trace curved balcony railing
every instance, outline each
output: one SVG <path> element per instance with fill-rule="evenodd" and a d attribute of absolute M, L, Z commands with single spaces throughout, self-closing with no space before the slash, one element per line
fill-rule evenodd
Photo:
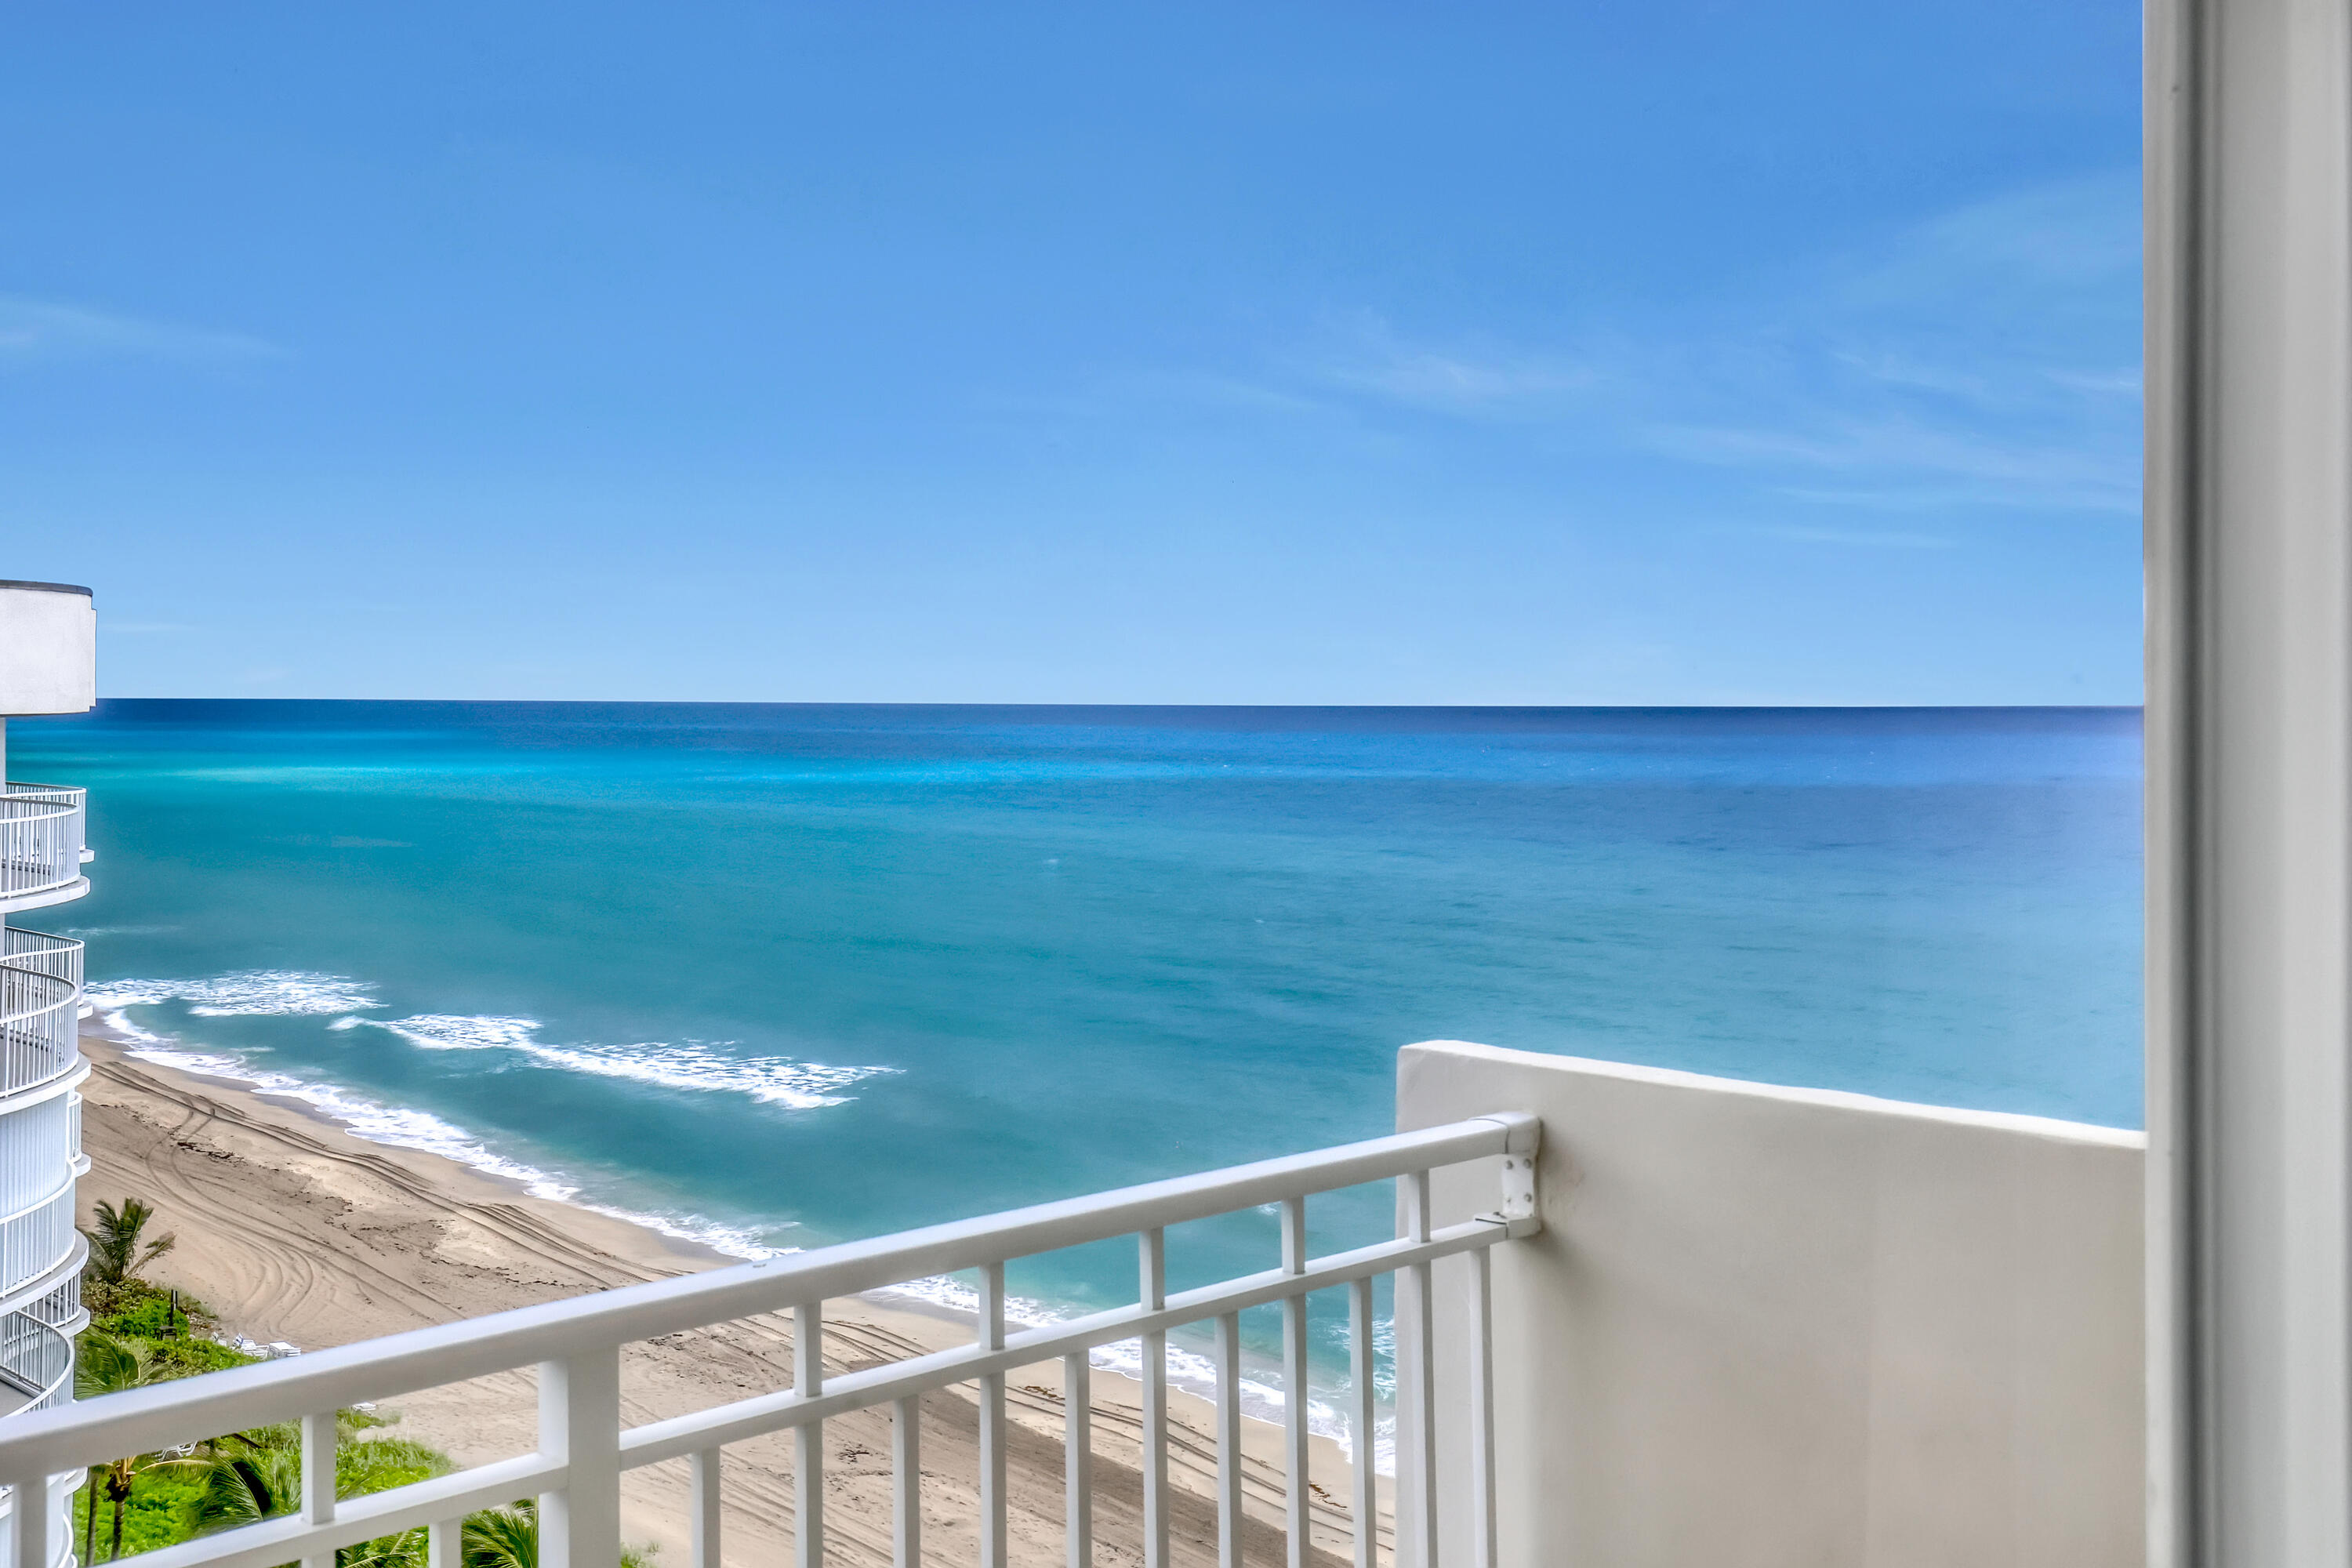
<path fill-rule="evenodd" d="M 0 927 L 0 966 L 47 974 L 79 988 L 83 983 L 83 942 L 12 926 Z"/>
<path fill-rule="evenodd" d="M 87 1325 L 88 1320 L 82 1306 L 79 1268 L 67 1273 L 58 1284 L 41 1297 L 24 1304 L 18 1309 L 70 1338 Z"/>
<path fill-rule="evenodd" d="M 20 1414 L 64 1404 L 71 1394 L 68 1385 L 73 1371 L 73 1342 L 58 1328 L 27 1311 L 20 1310 L 0 1316 L 0 1415 Z"/>
<path fill-rule="evenodd" d="M 71 1170 L 59 1167 L 66 1179 L 61 1186 L 17 1212 L 0 1218 L 0 1297 L 34 1283 L 71 1258 L 80 1237 L 75 1227 L 75 1189 Z"/>
<path fill-rule="evenodd" d="M 13 1103 L 0 1102 L 6 1114 L 0 1121 L 0 1215 L 13 1215 L 44 1203 L 79 1171 L 77 1153 L 80 1112 L 79 1097 L 68 1089 L 65 1093 L 52 1092 Z"/>
<path fill-rule="evenodd" d="M 86 791 L 79 788 L 11 783 L 0 789 L 0 899 L 23 897 L 66 888 L 79 879 L 84 847 Z"/>
<path fill-rule="evenodd" d="M 9 963 L 0 964 L 0 1109 L 6 1098 L 41 1086 L 73 1069 L 78 1060 L 76 1038 L 80 989 L 72 980 Z"/>

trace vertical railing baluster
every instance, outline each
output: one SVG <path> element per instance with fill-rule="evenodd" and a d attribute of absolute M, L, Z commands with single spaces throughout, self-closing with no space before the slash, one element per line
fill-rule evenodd
<path fill-rule="evenodd" d="M 822 1421 L 807 1422 L 794 1427 L 794 1485 L 796 1568 L 822 1568 L 825 1553 L 824 1532 L 824 1436 Z M 794 1308 L 793 1363 L 795 1396 L 803 1400 L 815 1398 L 823 1388 L 823 1319 L 821 1303 L 806 1303 Z"/>
<path fill-rule="evenodd" d="M 562 1489 L 540 1494 L 538 1568 L 619 1568 L 619 1409 L 617 1346 L 541 1363 L 540 1371 L 540 1443 L 542 1455 L 567 1467 Z"/>
<path fill-rule="evenodd" d="M 10 1502 L 9 1531 L 14 1568 L 50 1568 L 53 1552 L 49 1540 L 50 1513 L 47 1475 L 19 1476 L 9 1484 Z"/>
<path fill-rule="evenodd" d="M 998 1372 L 981 1377 L 980 1453 L 981 1477 L 981 1568 L 1007 1568 L 1008 1538 L 1005 1373 Z M 986 1351 L 1003 1350 L 1005 1334 L 1003 1263 L 998 1262 L 982 1267 L 978 1344 Z"/>
<path fill-rule="evenodd" d="M 1472 1411 L 1470 1440 L 1472 1478 L 1473 1562 L 1475 1568 L 1496 1568 L 1496 1479 L 1495 1472 L 1495 1413 L 1494 1405 L 1491 1248 L 1481 1247 L 1471 1251 L 1474 1321 L 1471 1338 L 1475 1359 L 1471 1387 Z"/>
<path fill-rule="evenodd" d="M 1166 1331 L 1157 1331 L 1141 1334 L 1140 1405 L 1144 1568 L 1168 1568 L 1170 1532 L 1168 1504 Z M 1157 1312 L 1166 1306 L 1165 1231 L 1156 1228 L 1139 1234 L 1140 1300 L 1145 1310 Z"/>
<path fill-rule="evenodd" d="M 690 1568 L 719 1568 L 722 1561 L 721 1503 L 722 1448 L 714 1447 L 695 1452 L 690 1458 Z"/>
<path fill-rule="evenodd" d="M 893 1404 L 893 1568 L 920 1568 L 921 1547 L 920 1395 L 898 1398 Z"/>
<path fill-rule="evenodd" d="M 1411 1563 L 1412 1568 L 1437 1568 L 1437 1455 L 1435 1436 L 1433 1302 L 1431 1263 L 1410 1264 L 1400 1278 L 1401 1298 L 1397 1307 L 1397 1352 L 1400 1378 L 1410 1367 L 1415 1442 L 1409 1446 L 1399 1432 L 1398 1455 L 1401 1489 L 1409 1487 L 1413 1508 L 1413 1552 L 1408 1557 L 1401 1533 L 1397 1554 L 1400 1564 Z M 1425 1169 L 1404 1176 L 1407 1237 L 1420 1243 L 1429 1239 L 1431 1229 L 1431 1175 Z M 1401 1380 L 1397 1405 L 1401 1425 L 1407 1403 Z"/>
<path fill-rule="evenodd" d="M 1242 1568 L 1242 1450 L 1240 1390 L 1240 1320 L 1236 1313 L 1224 1313 L 1215 1319 L 1215 1385 L 1217 1534 L 1220 1568 Z"/>
<path fill-rule="evenodd" d="M 303 1415 L 299 1427 L 299 1499 L 301 1518 L 306 1525 L 323 1526 L 333 1522 L 336 1495 L 337 1414 L 331 1412 Z M 304 1552 L 300 1560 L 304 1568 L 334 1568 L 335 1553 L 331 1550 Z"/>
<path fill-rule="evenodd" d="M 1285 1384 L 1285 1455 L 1286 1554 L 1287 1568 L 1307 1568 L 1309 1551 L 1310 1455 L 1308 1418 L 1307 1299 L 1303 1292 L 1283 1299 L 1282 1347 Z M 1285 1201 L 1282 1212 L 1282 1267 L 1288 1275 L 1303 1274 L 1307 1264 L 1306 1199 L 1302 1194 Z"/>
<path fill-rule="evenodd" d="M 1377 1568 L 1377 1478 L 1375 1465 L 1377 1415 L 1374 1350 L 1373 1283 L 1369 1277 L 1349 1281 L 1349 1329 L 1350 1380 L 1348 1411 L 1351 1455 L 1351 1502 L 1353 1534 L 1353 1568 Z"/>
<path fill-rule="evenodd" d="M 427 1527 L 426 1568 L 463 1568 L 463 1526 L 460 1518 L 433 1521 Z"/>
<path fill-rule="evenodd" d="M 1090 1361 L 1087 1352 L 1080 1351 L 1063 1357 L 1065 1413 L 1066 1568 L 1092 1568 L 1093 1558 Z"/>

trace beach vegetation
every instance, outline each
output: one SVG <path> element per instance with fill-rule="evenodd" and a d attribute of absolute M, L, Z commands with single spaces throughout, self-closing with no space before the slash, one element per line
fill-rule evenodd
<path fill-rule="evenodd" d="M 300 1424 L 289 1422 L 228 1434 L 182 1448 L 132 1457 L 93 1469 L 82 1522 L 82 1562 L 92 1564 L 295 1512 L 300 1505 Z M 344 1500 L 450 1474 L 455 1462 L 438 1448 L 389 1430 L 395 1418 L 352 1407 L 337 1412 L 336 1494 Z M 463 1568 L 538 1568 L 536 1503 L 525 1500 L 469 1514 L 460 1526 Z M 89 1374 L 78 1381 L 78 1392 L 91 1397 L 186 1374 L 163 1362 L 147 1343 L 90 1332 L 82 1340 Z M 337 1550 L 335 1568 L 426 1568 L 427 1532 L 419 1528 Z M 625 1547 L 623 1568 L 654 1568 L 652 1547 Z M 101 1501 L 112 1510 L 101 1542 L 99 1517 Z"/>
<path fill-rule="evenodd" d="M 289 1426 L 235 1436 L 208 1446 L 213 1452 L 192 1514 L 193 1534 L 235 1528 L 293 1511 L 299 1504 L 299 1429 Z M 351 1441 L 349 1434 L 338 1438 L 337 1497 L 358 1496 L 447 1474 L 453 1467 L 447 1456 L 422 1443 L 383 1433 Z M 535 1501 L 528 1499 L 467 1515 L 461 1523 L 460 1550 L 463 1568 L 537 1568 L 538 1523 Z M 425 1568 L 428 1533 L 422 1527 L 337 1551 L 336 1568 Z M 622 1568 L 653 1568 L 653 1549 L 624 1546 Z"/>
<path fill-rule="evenodd" d="M 75 1369 L 75 1395 L 80 1401 L 142 1387 L 180 1375 L 158 1364 L 142 1342 L 119 1340 L 100 1332 L 85 1332 L 79 1339 Z M 125 1455 L 91 1468 L 83 1533 L 83 1562 L 93 1562 L 98 1509 L 101 1494 L 111 1509 L 110 1556 L 121 1555 L 126 1510 L 142 1473 L 184 1464 L 184 1457 L 171 1452 Z"/>
<path fill-rule="evenodd" d="M 285 1422 L 152 1453 L 124 1456 L 91 1468 L 80 1523 L 81 1562 L 89 1565 L 292 1512 L 300 1506 L 300 1424 Z M 83 1287 L 93 1319 L 78 1341 L 75 1395 L 83 1401 L 181 1377 L 250 1364 L 263 1359 L 209 1338 L 216 1321 L 199 1300 L 145 1280 L 138 1272 L 171 1248 L 173 1237 L 145 1237 L 153 1211 L 129 1197 L 119 1206 L 99 1203 Z M 446 1475 L 456 1467 L 445 1452 L 388 1430 L 393 1418 L 356 1407 L 337 1412 L 336 1494 L 348 1499 Z M 527 1500 L 468 1515 L 462 1526 L 463 1568 L 538 1568 L 536 1504 Z M 336 1551 L 336 1568 L 426 1568 L 426 1532 L 419 1528 Z M 632 1546 L 622 1552 L 625 1568 L 652 1568 L 652 1548 Z M 108 1512 L 101 1551 L 100 1506 Z"/>
<path fill-rule="evenodd" d="M 147 1342 L 161 1353 L 170 1345 L 192 1342 L 209 1343 L 209 1336 L 217 1327 L 216 1320 L 202 1301 L 185 1292 L 167 1289 L 133 1276 L 113 1285 L 94 1289 L 85 1280 L 85 1303 L 92 1313 L 92 1327 L 115 1338 Z M 214 1370 L 220 1365 L 243 1364 L 253 1358 L 222 1346 L 215 1347 L 236 1360 L 198 1357 L 205 1364 L 189 1366 L 189 1370 Z"/>
<path fill-rule="evenodd" d="M 187 1518 L 192 1535 L 232 1529 L 294 1511 L 299 1505 L 300 1456 L 299 1426 L 289 1424 L 221 1437 L 203 1446 L 201 1482 Z M 385 1423 L 361 1412 L 340 1412 L 336 1457 L 336 1493 L 339 1498 L 356 1497 L 447 1474 L 454 1467 L 447 1455 L 421 1442 L 387 1434 L 359 1435 Z M 339 1565 L 400 1556 L 394 1537 L 337 1552 Z M 422 1531 L 417 1535 L 416 1563 L 424 1562 Z"/>
<path fill-rule="evenodd" d="M 105 1310 L 94 1307 L 89 1331 L 140 1347 L 163 1373 L 181 1376 L 250 1364 L 260 1358 L 209 1337 L 218 1325 L 203 1302 L 184 1292 L 169 1291 L 133 1277 L 108 1291 Z"/>
<path fill-rule="evenodd" d="M 299 1505 L 300 1434 L 299 1423 L 284 1423 L 152 1453 L 126 1456 L 91 1468 L 81 1511 L 81 1561 L 90 1564 L 177 1543 L 190 1537 L 286 1513 Z M 89 1399 L 260 1359 L 195 1336 L 144 1338 L 135 1331 L 162 1328 L 161 1292 L 143 1286 L 156 1300 L 137 1298 L 79 1336 L 76 1371 L 77 1398 Z M 358 1496 L 449 1473 L 453 1461 L 426 1444 L 383 1431 L 390 1422 L 368 1410 L 348 1409 L 337 1413 L 337 1496 Z M 338 1552 L 341 1568 L 398 1558 L 404 1568 L 424 1568 L 424 1535 L 417 1531 L 414 1552 L 406 1555 L 391 1537 Z M 100 1507 L 108 1510 L 101 1542 Z"/>
<path fill-rule="evenodd" d="M 462 1568 L 538 1568 L 538 1522 L 535 1500 L 525 1499 L 506 1507 L 484 1510 L 466 1517 L 461 1536 Z M 620 1555 L 623 1568 L 653 1568 L 655 1553 L 653 1547 L 624 1544 Z"/>
<path fill-rule="evenodd" d="M 126 1196 L 119 1206 L 100 1199 L 94 1204 L 92 1225 L 83 1232 L 90 1247 L 83 1276 L 84 1288 L 94 1311 L 112 1310 L 114 1294 L 176 1245 L 176 1236 L 170 1233 L 149 1238 L 145 1231 L 154 1217 L 153 1208 L 136 1197 Z"/>

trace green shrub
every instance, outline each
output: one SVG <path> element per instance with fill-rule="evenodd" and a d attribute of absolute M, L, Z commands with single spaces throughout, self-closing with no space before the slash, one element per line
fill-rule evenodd
<path fill-rule="evenodd" d="M 85 1304 L 92 1314 L 92 1327 L 117 1338 L 156 1339 L 203 1333 L 214 1326 L 214 1318 L 200 1301 L 184 1293 L 179 1295 L 174 1311 L 173 1293 L 133 1277 L 113 1284 L 85 1283 Z"/>

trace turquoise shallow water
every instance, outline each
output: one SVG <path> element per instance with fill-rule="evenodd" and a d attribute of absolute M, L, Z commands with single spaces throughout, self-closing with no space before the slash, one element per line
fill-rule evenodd
<path fill-rule="evenodd" d="M 93 994 L 163 1049 L 299 1091 L 369 1136 L 425 1145 L 737 1247 L 801 1247 L 1384 1131 L 1395 1047 L 1439 1036 L 1947 1103 L 2137 1125 L 2139 1096 L 2139 728 L 2133 710 L 1156 710 L 114 701 L 91 717 L 12 723 L 11 773 L 92 788 L 93 897 L 46 918 L 89 939 Z M 1129 1248 L 1045 1258 L 1014 1271 L 1014 1289 L 1052 1308 L 1133 1299 Z M 1172 1241 L 1176 1279 L 1271 1261 L 1275 1220 L 1252 1215 Z M 1388 1196 L 1368 1190 L 1318 1203 L 1318 1245 L 1363 1237 L 1385 1225 Z"/>

